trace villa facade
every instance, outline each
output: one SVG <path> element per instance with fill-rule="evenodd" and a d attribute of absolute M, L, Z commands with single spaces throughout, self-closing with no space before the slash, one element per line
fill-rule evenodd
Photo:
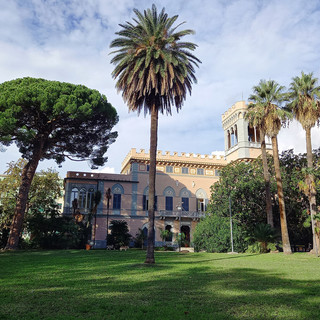
<path fill-rule="evenodd" d="M 225 150 L 224 155 L 200 155 L 200 154 L 157 151 L 155 223 L 155 245 L 161 245 L 160 229 L 166 229 L 176 234 L 182 231 L 188 244 L 192 243 L 192 237 L 193 231 L 200 218 L 204 216 L 210 196 L 210 187 L 219 180 L 220 169 L 232 161 L 244 161 L 258 157 L 260 153 L 260 133 L 258 129 L 249 127 L 244 117 L 247 109 L 245 102 L 241 101 L 236 103 L 222 115 L 222 123 L 225 135 Z M 93 227 L 94 231 L 93 238 L 95 248 L 102 248 L 106 246 L 106 237 L 108 228 L 113 220 L 125 220 L 128 224 L 130 233 L 134 238 L 140 227 L 146 234 L 148 230 L 148 187 L 149 153 L 144 150 L 131 149 L 122 163 L 121 174 L 94 173 L 88 172 L 68 172 L 65 181 L 64 215 L 71 215 L 76 212 L 86 215 L 92 206 L 94 193 L 99 190 L 103 197 L 97 209 L 97 217 Z M 167 239 L 170 245 L 175 239 Z M 267 149 L 271 148 L 270 143 L 267 143 Z"/>

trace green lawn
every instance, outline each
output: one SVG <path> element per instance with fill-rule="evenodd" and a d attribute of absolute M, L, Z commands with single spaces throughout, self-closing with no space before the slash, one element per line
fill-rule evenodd
<path fill-rule="evenodd" d="M 232 255 L 223 254 L 156 252 L 156 266 L 147 266 L 143 264 L 145 253 L 136 249 L 125 252 L 69 250 L 67 251 L 44 251 L 0 253 L 0 319 L 153 319 L 320 319 L 320 259 L 304 253 L 298 253 L 288 256 L 281 254 L 251 255 L 247 254 Z"/>

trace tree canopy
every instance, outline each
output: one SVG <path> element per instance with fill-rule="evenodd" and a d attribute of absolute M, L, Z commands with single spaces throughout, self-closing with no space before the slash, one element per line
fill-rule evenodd
<path fill-rule="evenodd" d="M 107 100 L 105 96 L 101 94 L 96 90 L 89 89 L 84 86 L 27 77 L 6 82 L 0 84 L 0 143 L 7 146 L 15 141 L 23 158 L 29 160 L 33 158 L 36 148 L 41 147 L 40 159 L 54 159 L 59 165 L 67 158 L 89 159 L 93 165 L 103 165 L 108 159 L 105 155 L 109 145 L 115 141 L 117 132 L 110 132 L 118 120 L 117 112 Z"/>
<path fill-rule="evenodd" d="M 234 243 L 236 250 L 244 251 L 247 245 L 246 238 L 257 238 L 255 235 L 259 226 L 266 224 L 264 193 L 265 193 L 262 162 L 260 158 L 247 163 L 243 162 L 229 164 L 221 170 L 220 180 L 211 187 L 211 198 L 208 206 L 207 215 L 197 226 L 194 235 L 194 245 L 198 250 L 203 249 L 210 251 L 223 252 L 230 250 L 229 197 L 231 198 L 231 204 L 234 232 Z M 280 161 L 286 207 L 288 229 L 292 245 L 304 245 L 307 249 L 312 242 L 312 237 L 308 199 L 308 189 L 305 184 L 305 178 L 308 173 L 305 168 L 307 161 L 306 154 L 294 154 L 292 150 L 287 150 L 280 155 Z M 278 231 L 280 227 L 279 206 L 279 200 L 276 194 L 277 190 L 273 158 L 268 155 L 268 163 L 270 168 L 272 204 L 275 227 Z M 320 158 L 320 149 L 314 151 L 313 156 L 315 168 L 313 172 L 315 177 L 318 203 L 320 198 L 319 192 L 320 186 L 318 182 L 320 178 L 319 162 Z"/>
<path fill-rule="evenodd" d="M 105 154 L 110 144 L 114 142 L 118 133 L 110 131 L 118 120 L 116 111 L 103 95 L 96 91 L 84 86 L 27 77 L 6 82 L 0 84 L 0 144 L 9 145 L 14 141 L 23 157 L 27 162 L 22 170 L 21 181 L 17 198 L 16 207 L 6 249 L 17 249 L 21 232 L 31 184 L 39 162 L 44 159 L 54 159 L 59 165 L 67 158 L 74 160 L 90 160 L 92 165 L 103 165 L 107 160 Z"/>
<path fill-rule="evenodd" d="M 169 17 L 164 8 L 158 13 L 156 6 L 152 4 L 152 8 L 145 10 L 142 14 L 139 10 L 133 9 L 136 16 L 133 20 L 134 23 L 127 22 L 119 25 L 123 28 L 117 33 L 120 37 L 112 41 L 110 47 L 119 49 L 111 53 L 116 55 L 110 60 L 116 66 L 112 74 L 114 78 L 118 78 L 116 85 L 118 89 L 123 91 L 123 97 L 131 110 L 140 112 L 143 108 L 145 113 L 149 113 L 153 107 L 162 113 L 165 112 L 171 114 L 171 106 L 175 105 L 178 111 L 180 109 L 186 97 L 187 91 L 191 94 L 192 82 L 196 83 L 195 71 L 194 66 L 198 66 L 201 61 L 190 52 L 196 49 L 197 45 L 190 42 L 180 41 L 182 37 L 195 33 L 189 29 L 177 31 L 177 28 L 184 23 L 173 26 L 179 15 Z"/>
<path fill-rule="evenodd" d="M 43 170 L 35 175 L 30 188 L 27 201 L 26 210 L 26 214 L 29 219 L 31 217 L 37 212 L 42 215 L 47 212 L 57 207 L 57 201 L 62 195 L 62 183 L 57 173 L 51 169 L 45 171 Z M 9 229 L 14 213 L 18 197 L 20 182 L 21 184 L 21 176 L 23 168 L 26 165 L 27 161 L 23 159 L 20 159 L 15 162 L 10 162 L 3 178 L 0 182 L 0 239 L 1 237 L 0 245 L 1 247 L 5 245 L 8 237 Z"/>

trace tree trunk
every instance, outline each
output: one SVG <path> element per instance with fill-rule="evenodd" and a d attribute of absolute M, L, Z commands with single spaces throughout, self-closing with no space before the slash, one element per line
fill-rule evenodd
<path fill-rule="evenodd" d="M 278 194 L 279 206 L 280 216 L 281 232 L 283 248 L 283 252 L 286 254 L 290 254 L 292 253 L 290 243 L 288 231 L 287 224 L 285 209 L 285 205 L 283 192 L 283 188 L 280 169 L 280 164 L 279 160 L 278 147 L 277 137 L 273 135 L 272 140 L 273 156 L 274 160 L 274 164 L 276 176 Z"/>
<path fill-rule="evenodd" d="M 158 118 L 158 111 L 155 106 L 153 106 L 151 112 L 150 140 L 150 156 L 149 179 L 149 188 L 148 209 L 149 223 L 148 232 L 147 253 L 145 263 L 151 264 L 155 263 L 154 254 L 154 227 L 155 215 L 154 211 L 155 197 L 155 191 L 156 169 L 156 164 L 157 142 Z"/>
<path fill-rule="evenodd" d="M 270 181 L 270 174 L 268 168 L 267 156 L 265 140 L 265 134 L 263 130 L 262 129 L 260 130 L 261 134 L 261 146 L 262 158 L 264 177 L 265 183 L 266 199 L 266 203 L 267 223 L 272 227 L 274 227 L 273 217 L 272 206 L 271 198 Z"/>
<path fill-rule="evenodd" d="M 314 252 L 318 257 L 319 251 L 319 233 L 316 232 L 315 227 L 316 221 L 315 223 L 315 218 L 314 218 L 317 213 L 316 200 L 316 190 L 314 180 L 314 175 L 310 172 L 307 177 L 307 179 L 309 186 L 309 196 L 310 212 L 312 224 L 313 242 L 313 248 Z M 311 136 L 311 128 L 306 128 L 306 138 L 307 160 L 307 165 L 308 169 L 312 170 L 313 168 L 313 157 L 312 153 Z"/>
<path fill-rule="evenodd" d="M 8 250 L 14 250 L 18 249 L 19 239 L 22 229 L 24 220 L 24 216 L 26 211 L 28 199 L 29 190 L 41 156 L 41 147 L 39 147 L 36 153 L 34 153 L 33 157 L 24 167 L 22 171 L 21 180 L 16 206 L 13 219 L 11 224 L 9 237 L 5 249 Z"/>

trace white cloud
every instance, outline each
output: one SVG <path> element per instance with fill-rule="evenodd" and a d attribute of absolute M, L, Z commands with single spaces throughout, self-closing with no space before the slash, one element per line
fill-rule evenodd
<path fill-rule="evenodd" d="M 221 124 L 221 114 L 237 101 L 248 98 L 254 85 L 258 84 L 260 79 L 274 79 L 287 87 L 292 77 L 298 75 L 302 69 L 306 72 L 313 71 L 318 78 L 320 69 L 319 6 L 317 0 L 304 1 L 300 0 L 266 1 L 238 0 L 232 1 L 214 0 L 181 1 L 157 0 L 155 2 L 159 9 L 165 7 L 169 15 L 179 14 L 178 22 L 187 21 L 182 27 L 194 29 L 197 33 L 187 39 L 200 45 L 194 53 L 203 61 L 196 73 L 199 83 L 193 86 L 192 97 L 188 96 L 183 108 L 178 114 L 173 110 L 172 116 L 160 116 L 158 149 L 165 150 L 210 154 L 212 150 L 224 150 L 224 136 Z M 45 1 L 41 0 L 23 1 L 3 1 L 0 13 L 0 82 L 24 76 L 30 76 L 75 83 L 80 83 L 104 93 L 117 110 L 121 119 L 115 129 L 120 133 L 118 138 L 108 151 L 109 161 L 106 165 L 119 173 L 122 161 L 131 147 L 149 149 L 149 115 L 145 118 L 129 112 L 120 95 L 116 92 L 114 79 L 111 78 L 112 67 L 109 45 L 119 27 L 119 23 L 132 20 L 134 7 L 142 10 L 151 6 L 151 2 L 144 0 L 97 0 Z M 305 152 L 304 132 L 301 127 L 293 125 L 288 129 L 283 129 L 279 136 L 279 145 L 281 150 L 293 147 L 296 152 Z M 42 161 L 39 168 L 53 167 L 60 171 L 63 176 L 67 170 L 91 171 L 86 162 L 80 163 L 65 161 L 61 170 L 54 162 Z M 4 171 L 6 162 L 17 159 L 18 152 L 11 146 L 5 153 L 1 153 L 0 171 Z M 314 149 L 320 146 L 319 129 L 315 129 L 312 136 Z"/>
<path fill-rule="evenodd" d="M 115 168 L 113 168 L 106 166 L 107 167 L 103 167 L 99 169 L 92 170 L 92 172 L 97 173 L 115 173 Z"/>

